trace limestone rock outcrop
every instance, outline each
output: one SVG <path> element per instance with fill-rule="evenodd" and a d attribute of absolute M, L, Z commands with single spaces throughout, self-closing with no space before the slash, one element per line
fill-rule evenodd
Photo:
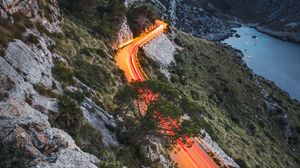
<path fill-rule="evenodd" d="M 27 102 L 37 109 L 41 110 L 44 114 L 56 116 L 58 112 L 58 104 L 57 100 L 52 98 L 48 98 L 40 94 L 34 90 L 34 85 L 42 85 L 48 88 L 53 88 L 54 83 L 59 90 L 59 83 L 53 79 L 51 69 L 53 64 L 50 52 L 47 48 L 39 49 L 35 46 L 32 48 L 20 40 L 16 40 L 9 44 L 7 49 L 3 58 L 0 57 L 1 66 L 0 64 L 0 73 L 1 81 L 10 81 L 4 85 L 11 85 L 3 89 L 1 94 L 5 95 L 4 98 L 14 97 L 18 97 L 19 99 Z M 46 46 L 43 36 L 39 38 L 41 39 L 39 42 L 40 46 Z"/>
<path fill-rule="evenodd" d="M 0 13 L 2 18 L 6 18 L 16 13 L 21 13 L 25 16 L 29 18 L 34 22 L 37 22 L 41 24 L 50 32 L 61 32 L 61 30 L 59 26 L 60 21 L 59 20 L 60 14 L 59 9 L 57 6 L 57 1 L 55 0 L 44 1 L 34 0 L 3 0 L 1 1 L 0 2 Z"/>
<path fill-rule="evenodd" d="M 175 51 L 176 53 L 176 48 L 175 44 L 171 42 L 167 36 L 168 35 L 162 34 L 157 37 L 144 46 L 143 49 L 146 55 L 150 58 L 160 63 L 161 72 L 165 74 L 169 79 L 170 75 L 168 71 L 168 67 L 172 62 L 174 63 L 175 62 L 174 57 Z"/>
<path fill-rule="evenodd" d="M 154 167 L 158 167 L 167 168 L 174 167 L 173 162 L 167 157 L 165 156 L 168 156 L 168 152 L 162 145 L 160 140 L 156 138 L 149 136 L 148 136 L 145 141 L 146 141 L 142 147 L 142 153 L 143 153 L 145 158 L 149 159 L 152 162 L 157 164 L 155 165 L 154 166 Z"/>
<path fill-rule="evenodd" d="M 112 115 L 111 115 L 93 102 L 90 98 L 85 98 L 81 104 L 81 108 L 83 112 L 83 114 L 87 121 L 95 128 L 99 131 L 102 136 L 102 142 L 105 147 L 116 147 L 119 145 L 116 136 L 117 124 Z"/>
<path fill-rule="evenodd" d="M 43 32 L 39 32 L 36 28 L 28 28 L 19 39 L 15 39 L 7 44 L 4 52 L 0 56 L 0 140 L 4 146 L 7 144 L 14 144 L 18 151 L 22 151 L 26 159 L 26 166 L 33 167 L 59 167 L 63 168 L 68 167 L 85 167 L 96 168 L 100 160 L 93 155 L 83 152 L 75 143 L 71 136 L 64 131 L 50 126 L 49 120 L 57 117 L 60 113 L 58 99 L 40 93 L 39 87 L 50 90 L 58 95 L 63 94 L 63 90 L 61 84 L 53 78 L 52 69 L 54 66 L 53 59 L 59 57 L 57 54 L 53 53 L 48 49 L 56 43 Z M 13 17 L 10 16 L 15 13 L 26 16 L 34 23 L 41 24 L 46 28 L 48 32 L 60 32 L 59 22 L 58 17 L 60 16 L 55 0 L 47 1 L 48 2 L 32 0 L 24 1 L 2 0 L 0 4 L 1 19 L 7 19 L 11 18 L 13 24 Z M 43 13 L 42 7 L 47 8 L 49 15 L 46 17 Z M 47 3 L 45 7 L 42 3 Z"/>
<path fill-rule="evenodd" d="M 25 102 L 16 98 L 10 98 L 5 101 L 0 102 L 0 118 L 1 116 L 0 124 L 0 138 L 3 143 L 16 143 L 17 147 L 18 148 L 25 151 L 25 155 L 31 159 L 28 165 L 34 167 L 72 167 L 97 167 L 94 165 L 100 161 L 94 156 L 82 151 L 77 146 L 72 138 L 68 134 L 61 130 L 55 128 L 51 128 L 46 115 L 34 109 Z"/>

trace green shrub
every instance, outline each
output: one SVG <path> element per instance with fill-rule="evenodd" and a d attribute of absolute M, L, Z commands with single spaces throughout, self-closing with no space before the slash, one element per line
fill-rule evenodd
<path fill-rule="evenodd" d="M 241 167 L 244 168 L 248 168 L 248 166 L 244 160 L 240 159 L 234 159 L 237 164 Z"/>
<path fill-rule="evenodd" d="M 92 88 L 99 91 L 106 91 L 107 85 L 113 80 L 111 74 L 102 66 L 90 64 L 83 60 L 79 59 L 77 59 L 74 63 L 75 69 L 76 67 L 75 76 L 78 78 L 84 83 L 91 87 Z M 102 81 L 106 81 L 105 83 Z"/>
<path fill-rule="evenodd" d="M 84 151 L 93 154 L 98 157 L 101 157 L 103 154 L 103 152 L 105 149 L 102 143 L 102 137 L 99 131 L 96 129 L 91 125 L 85 121 L 84 121 L 82 125 L 78 128 L 77 132 L 77 136 L 74 138 L 76 142 L 76 144 Z"/>
<path fill-rule="evenodd" d="M 119 161 L 114 160 L 110 160 L 108 161 L 102 161 L 98 167 L 101 168 L 122 168 L 123 167 L 120 163 Z"/>
<path fill-rule="evenodd" d="M 128 23 L 135 36 L 137 36 L 140 34 L 147 28 L 154 23 L 155 19 L 159 18 L 158 15 L 153 7 L 149 5 L 144 5 L 140 6 L 133 6 L 128 12 Z"/>
<path fill-rule="evenodd" d="M 45 97 L 55 98 L 58 96 L 51 90 L 53 89 L 49 89 L 41 85 L 34 85 L 34 89 L 39 93 L 42 95 L 47 96 Z"/>
<path fill-rule="evenodd" d="M 73 78 L 74 73 L 72 69 L 69 67 L 68 67 L 62 63 L 55 63 L 55 65 L 52 69 L 52 71 L 54 78 L 61 82 L 63 83 L 61 84 L 69 85 L 74 83 Z"/>
<path fill-rule="evenodd" d="M 0 50 L 3 50 L 7 45 L 10 42 L 14 39 L 18 39 L 21 38 L 22 32 L 23 34 L 26 30 L 26 28 L 34 27 L 31 21 L 23 15 L 19 13 L 16 13 L 12 15 L 13 21 L 13 23 L 10 19 L 0 18 L 0 36 L 1 34 L 0 43 Z"/>
<path fill-rule="evenodd" d="M 27 38 L 26 36 L 26 41 L 30 43 L 36 44 L 39 43 L 38 39 L 35 35 L 31 34 L 29 34 Z"/>
<path fill-rule="evenodd" d="M 86 97 L 91 97 L 91 94 L 88 92 L 74 91 L 75 92 L 66 91 L 66 93 L 65 91 L 66 95 L 70 96 L 71 98 L 75 100 L 79 103 L 81 103 L 84 99 Z"/>
<path fill-rule="evenodd" d="M 78 137 L 78 133 L 81 126 L 82 126 L 83 120 L 83 115 L 79 106 L 74 100 L 69 97 L 65 95 L 58 97 L 59 103 L 59 109 L 60 113 L 58 117 L 53 121 L 52 120 L 52 125 L 54 126 L 62 129 L 69 133 L 72 137 Z"/>
<path fill-rule="evenodd" d="M 82 48 L 80 51 L 80 53 L 85 54 L 87 56 L 92 56 L 93 54 L 93 50 L 90 48 L 84 47 L 86 48 Z"/>
<path fill-rule="evenodd" d="M 95 155 L 98 157 L 102 157 L 102 156 L 104 149 L 102 142 L 102 137 L 99 131 L 94 128 L 93 126 L 88 123 L 84 117 L 80 108 L 77 102 L 70 97 L 66 95 L 65 95 L 58 97 L 59 101 L 59 109 L 60 113 L 59 115 L 55 120 L 51 121 L 51 125 L 58 128 L 65 130 L 68 134 L 70 134 L 75 141 L 78 146 L 84 151 Z M 70 94 L 69 92 L 68 95 Z"/>
<path fill-rule="evenodd" d="M 91 29 L 94 35 L 99 35 L 103 37 L 107 38 L 110 42 L 117 30 L 117 26 L 119 25 L 120 21 L 120 17 L 126 13 L 126 9 L 122 1 L 118 0 L 75 0 L 62 0 L 58 3 L 65 13 L 71 16 L 74 16 L 79 23 L 88 28 Z"/>
<path fill-rule="evenodd" d="M 3 168 L 9 168 L 22 167 L 26 167 L 26 162 L 28 161 L 24 156 L 24 152 L 23 152 L 19 149 L 17 149 L 16 144 L 9 144 L 2 142 L 0 142 L 0 167 Z"/>

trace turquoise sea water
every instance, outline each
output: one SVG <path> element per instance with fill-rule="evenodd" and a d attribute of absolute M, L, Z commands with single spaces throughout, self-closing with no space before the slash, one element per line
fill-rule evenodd
<path fill-rule="evenodd" d="M 245 57 L 243 58 L 246 63 L 255 73 L 275 82 L 275 84 L 285 91 L 290 94 L 291 97 L 300 100 L 300 45 L 293 43 L 284 41 L 259 32 L 256 29 L 248 27 L 234 28 L 241 37 L 230 37 L 222 42 L 228 44 L 233 47 L 242 51 Z"/>

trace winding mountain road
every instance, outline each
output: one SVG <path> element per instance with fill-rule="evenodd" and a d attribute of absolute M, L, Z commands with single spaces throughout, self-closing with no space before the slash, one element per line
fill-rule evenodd
<path fill-rule="evenodd" d="M 151 31 L 140 36 L 121 45 L 120 46 L 118 51 L 115 57 L 116 62 L 120 69 L 124 70 L 126 78 L 129 82 L 140 81 L 144 81 L 148 79 L 147 75 L 144 72 L 138 61 L 137 55 L 138 49 L 156 37 L 164 32 L 167 28 L 167 24 L 161 21 L 156 21 L 156 28 Z M 196 140 L 191 147 L 188 147 L 179 140 L 178 139 L 178 144 L 170 153 L 172 160 L 177 163 L 179 168 L 215 168 L 219 167 L 213 160 L 199 145 Z M 190 140 L 189 138 L 186 139 Z"/>

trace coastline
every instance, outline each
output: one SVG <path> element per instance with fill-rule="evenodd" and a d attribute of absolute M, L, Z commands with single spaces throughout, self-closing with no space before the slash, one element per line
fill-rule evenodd
<path fill-rule="evenodd" d="M 278 31 L 273 30 L 269 28 L 263 27 L 265 26 L 261 26 L 258 24 L 250 23 L 242 24 L 242 26 L 247 26 L 253 28 L 262 33 L 281 40 L 284 41 L 300 44 L 300 32 L 297 33 L 297 32 Z"/>
<path fill-rule="evenodd" d="M 245 67 L 253 76 L 253 80 L 258 80 L 262 82 L 267 83 L 272 89 L 272 90 L 281 92 L 283 94 L 289 98 L 293 101 L 297 103 L 300 103 L 300 98 L 299 100 L 296 98 L 291 97 L 291 95 L 286 91 L 281 88 L 273 81 L 268 79 L 261 75 L 255 73 L 253 69 L 251 69 L 243 59 L 245 56 L 242 51 L 236 48 L 235 48 L 228 44 L 219 42 L 219 44 L 235 53 L 240 62 L 241 66 Z"/>

